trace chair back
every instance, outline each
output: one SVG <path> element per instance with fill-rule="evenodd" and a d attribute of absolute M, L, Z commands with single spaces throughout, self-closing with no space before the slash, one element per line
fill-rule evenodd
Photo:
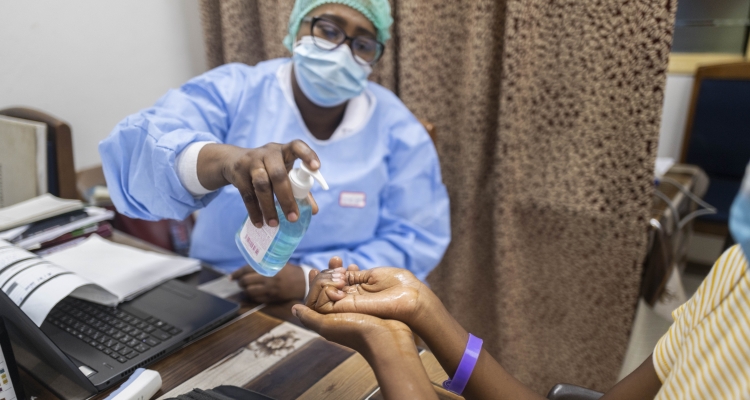
<path fill-rule="evenodd" d="M 18 118 L 47 124 L 47 165 L 48 187 L 49 193 L 62 198 L 77 199 L 76 178 L 73 156 L 72 138 L 70 126 L 65 122 L 51 115 L 35 109 L 19 107 L 0 110 L 0 115 Z"/>
<path fill-rule="evenodd" d="M 742 178 L 750 156 L 750 62 L 700 67 L 696 74 L 682 153 L 682 161 L 701 166 L 708 174 L 729 177 Z"/>
<path fill-rule="evenodd" d="M 726 222 L 729 207 L 738 190 L 747 165 L 750 160 L 750 62 L 735 63 L 700 67 L 696 73 L 680 162 L 699 166 L 707 173 L 712 182 L 705 199 L 718 208 L 718 214 L 703 218 L 720 222 Z"/>
<path fill-rule="evenodd" d="M 427 121 L 423 120 L 420 119 L 420 122 L 428 133 L 433 142 L 434 145 L 437 146 L 437 138 L 436 127 L 431 123 Z"/>

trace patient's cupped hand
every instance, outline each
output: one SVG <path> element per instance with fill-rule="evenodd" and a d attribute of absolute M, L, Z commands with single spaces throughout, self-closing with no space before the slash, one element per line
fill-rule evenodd
<path fill-rule="evenodd" d="M 369 361 L 373 360 L 374 352 L 404 347 L 394 345 L 398 343 L 409 343 L 414 346 L 413 337 L 410 329 L 404 324 L 398 321 L 382 319 L 368 315 L 352 313 L 328 314 L 322 314 L 302 305 L 295 305 L 292 310 L 294 314 L 298 317 L 304 326 L 318 333 L 326 339 L 351 348 L 360 353 Z"/>

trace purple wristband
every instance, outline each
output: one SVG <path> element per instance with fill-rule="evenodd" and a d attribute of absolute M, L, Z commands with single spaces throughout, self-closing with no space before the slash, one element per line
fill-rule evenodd
<path fill-rule="evenodd" d="M 458 367 L 454 375 L 453 379 L 449 379 L 443 382 L 443 387 L 448 390 L 456 394 L 461 395 L 466 386 L 476 364 L 478 358 L 480 354 L 483 342 L 482 339 L 478 338 L 471 334 L 469 334 L 469 339 L 465 350 Z"/>

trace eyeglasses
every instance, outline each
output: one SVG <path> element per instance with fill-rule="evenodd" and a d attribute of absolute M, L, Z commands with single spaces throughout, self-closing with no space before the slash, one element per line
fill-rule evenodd
<path fill-rule="evenodd" d="M 316 46 L 324 50 L 331 51 L 339 47 L 347 41 L 349 41 L 352 52 L 356 61 L 361 64 L 366 65 L 372 65 L 376 63 L 382 54 L 385 46 L 381 43 L 374 39 L 366 36 L 357 36 L 353 37 L 347 36 L 343 29 L 331 21 L 318 17 L 308 17 L 301 20 L 311 24 L 311 35 Z"/>

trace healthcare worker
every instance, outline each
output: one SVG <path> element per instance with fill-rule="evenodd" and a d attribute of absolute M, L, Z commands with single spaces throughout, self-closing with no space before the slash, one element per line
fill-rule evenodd
<path fill-rule="evenodd" d="M 252 299 L 263 302 L 303 299 L 309 284 L 307 270 L 325 268 L 332 255 L 365 268 L 387 265 L 406 268 L 422 280 L 438 264 L 450 240 L 449 202 L 432 141 L 420 123 L 393 93 L 366 79 L 383 53 L 392 21 L 388 0 L 296 0 L 284 43 L 293 56 L 252 65 L 230 64 L 218 67 L 169 92 L 152 107 L 125 118 L 99 146 L 110 194 L 117 209 L 127 216 L 148 220 L 181 219 L 201 209 L 192 237 L 190 255 L 231 273 Z M 298 212 L 286 174 L 297 158 L 320 170 L 330 185 L 330 190 L 312 189 L 319 211 L 289 263 L 273 278 L 261 276 L 247 266 L 233 239 L 248 214 L 255 225 L 278 226 L 278 218 L 273 204 L 274 194 L 287 218 L 296 222 Z"/>

